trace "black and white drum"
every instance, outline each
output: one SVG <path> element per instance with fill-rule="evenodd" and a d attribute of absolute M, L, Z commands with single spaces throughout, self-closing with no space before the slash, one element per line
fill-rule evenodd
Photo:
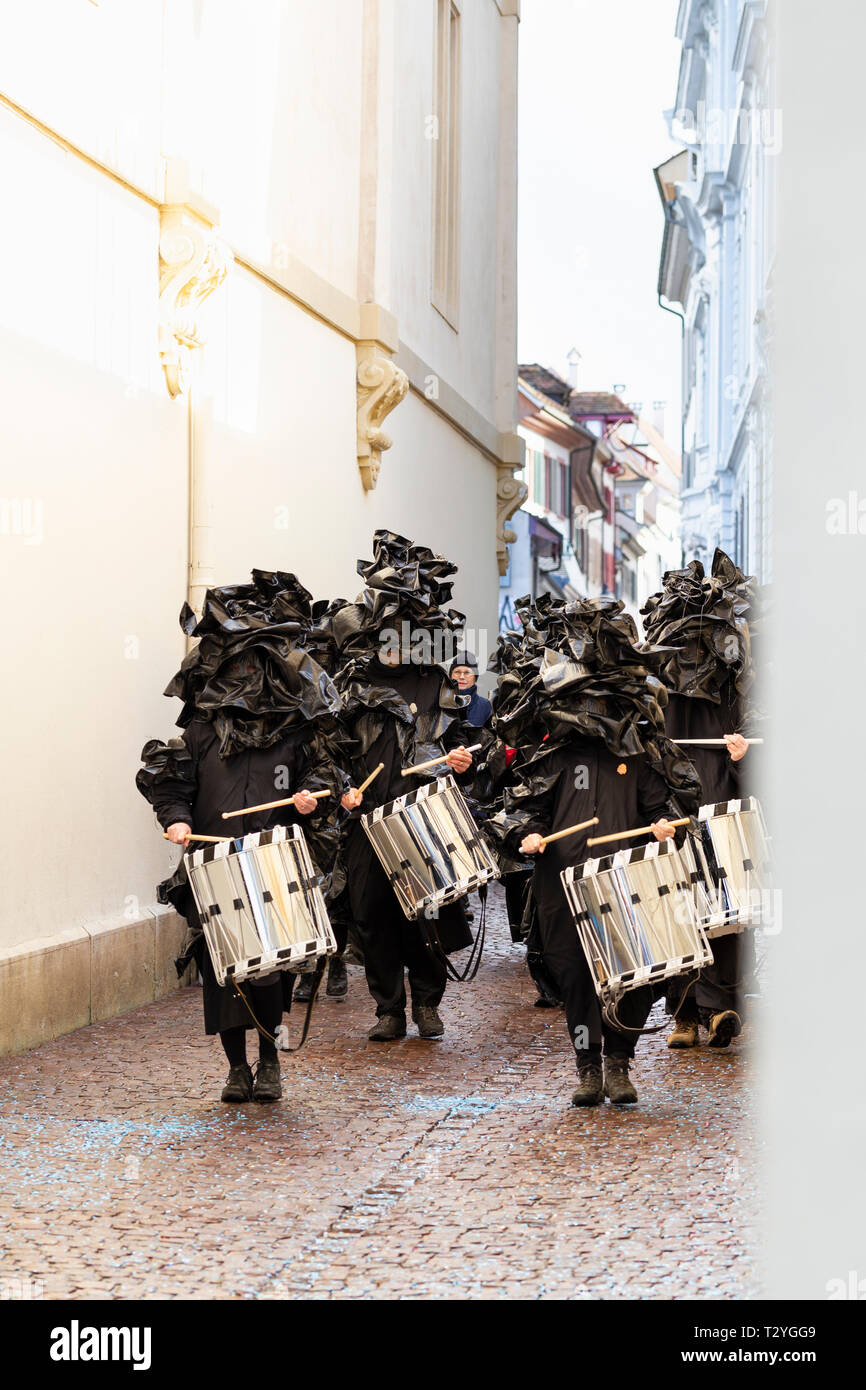
<path fill-rule="evenodd" d="M 428 915 L 498 877 L 499 871 L 452 776 L 448 775 L 383 805 L 361 818 L 361 823 L 395 891 L 406 917 L 411 920 Z"/>
<path fill-rule="evenodd" d="M 254 979 L 280 969 L 297 969 L 337 950 L 317 874 L 300 826 L 291 825 L 251 834 L 232 841 L 207 845 L 185 854 L 187 872 L 217 979 L 221 985 L 230 980 Z"/>
<path fill-rule="evenodd" d="M 689 834 L 682 850 L 693 886 L 698 917 L 709 939 L 742 931 L 747 927 L 767 926 L 773 921 L 775 897 L 772 889 L 769 841 L 760 804 L 754 797 L 702 806 L 698 814 L 698 835 Z"/>
<path fill-rule="evenodd" d="M 706 934 L 698 922 L 691 882 L 684 862 L 672 841 L 656 842 L 566 868 L 560 876 L 603 1011 L 609 1022 L 617 1021 L 611 1011 L 626 991 L 699 969 L 713 961 Z"/>

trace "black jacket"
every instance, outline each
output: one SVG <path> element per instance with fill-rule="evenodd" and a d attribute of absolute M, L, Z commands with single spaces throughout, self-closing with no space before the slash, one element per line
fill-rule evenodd
<path fill-rule="evenodd" d="M 740 699 L 730 684 L 723 692 L 720 705 L 710 700 L 671 693 L 665 714 L 666 730 L 669 738 L 717 738 L 740 731 Z M 742 767 L 750 755 L 739 764 L 732 761 L 725 747 L 705 748 L 689 746 L 685 750 L 698 772 L 701 784 L 701 804 L 715 803 L 739 798 L 744 795 Z"/>
<path fill-rule="evenodd" d="M 675 807 L 671 801 L 671 792 L 662 777 L 650 765 L 645 755 L 623 758 L 612 753 L 600 738 L 575 738 L 547 753 L 541 748 L 514 773 L 515 785 L 504 791 L 504 810 L 495 820 L 495 833 L 508 857 L 519 855 L 519 842 L 529 833 L 549 834 L 598 815 L 599 824 L 547 845 L 543 853 L 534 857 L 534 891 L 540 912 L 559 912 L 567 909 L 559 872 L 566 867 L 644 842 L 650 838 L 615 841 L 597 848 L 587 847 L 587 838 L 649 824 L 663 817 L 674 818 Z"/>

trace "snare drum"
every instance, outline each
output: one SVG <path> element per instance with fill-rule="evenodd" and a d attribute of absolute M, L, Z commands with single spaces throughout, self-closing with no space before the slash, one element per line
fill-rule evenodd
<path fill-rule="evenodd" d="M 609 1011 L 626 991 L 701 968 L 713 962 L 706 935 L 698 922 L 691 885 L 684 861 L 672 841 L 655 842 L 564 869 L 560 877 L 607 1021 L 616 1021 Z"/>
<path fill-rule="evenodd" d="M 743 931 L 746 927 L 766 926 L 772 921 L 773 905 L 769 843 L 760 803 L 754 797 L 702 806 L 698 814 L 699 835 L 688 835 L 682 851 L 693 887 L 698 918 L 710 939 Z"/>
<path fill-rule="evenodd" d="M 361 823 L 394 889 L 406 917 L 414 920 L 454 901 L 491 880 L 499 877 L 497 866 L 486 844 L 480 836 L 464 799 L 452 777 L 448 775 L 383 805 L 361 817 Z"/>
<path fill-rule="evenodd" d="M 297 969 L 319 957 L 333 954 L 337 948 L 321 889 L 301 828 L 294 824 L 256 833 L 232 841 L 207 845 L 185 854 L 186 868 L 216 976 L 221 986 L 230 980 L 253 979 L 281 969 Z"/>

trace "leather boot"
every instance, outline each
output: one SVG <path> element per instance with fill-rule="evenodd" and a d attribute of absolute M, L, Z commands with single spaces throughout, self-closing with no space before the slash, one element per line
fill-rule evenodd
<path fill-rule="evenodd" d="M 252 1095 L 255 1102 L 272 1102 L 281 1098 L 282 1093 L 279 1059 L 260 1059 L 257 1069 Z"/>
<path fill-rule="evenodd" d="M 231 1067 L 226 1084 L 221 1095 L 221 1101 L 228 1103 L 244 1103 L 249 1102 L 252 1096 L 253 1077 L 249 1064 L 245 1063 L 241 1065 Z"/>
<path fill-rule="evenodd" d="M 332 997 L 344 997 L 348 991 L 348 978 L 345 964 L 342 956 L 333 955 L 329 958 L 326 987 L 326 995 Z"/>
<path fill-rule="evenodd" d="M 601 1058 L 599 1054 L 586 1051 L 577 1052 L 577 1067 L 580 1084 L 573 1094 L 571 1104 L 576 1107 L 591 1106 L 601 1103 L 604 1093 Z"/>
<path fill-rule="evenodd" d="M 293 994 L 293 1000 L 300 1003 L 307 1003 L 311 999 L 314 984 L 316 979 L 316 971 L 311 971 L 301 975 L 295 986 Z"/>
<path fill-rule="evenodd" d="M 375 1041 L 391 1041 L 406 1037 L 406 1024 L 405 1015 L 385 1014 L 378 1018 L 377 1022 L 367 1035 L 369 1039 Z"/>
<path fill-rule="evenodd" d="M 412 1008 L 412 1017 L 418 1028 L 419 1037 L 429 1039 L 441 1038 L 444 1034 L 444 1026 L 437 1009 L 432 1006 L 419 1005 Z"/>
<path fill-rule="evenodd" d="M 668 1035 L 667 1046 L 672 1049 L 689 1048 L 695 1047 L 698 1043 L 699 1038 L 698 1025 L 697 1021 L 690 1019 L 683 1019 L 675 1018 L 673 1031 Z"/>
<path fill-rule="evenodd" d="M 629 1077 L 629 1057 L 619 1056 L 605 1056 L 604 1065 L 604 1093 L 614 1104 L 635 1104 L 638 1100 L 638 1095 Z"/>
<path fill-rule="evenodd" d="M 727 1010 L 710 1014 L 708 1029 L 709 1033 L 707 1045 L 712 1048 L 725 1048 L 729 1046 L 732 1038 L 738 1036 L 743 1028 L 739 1015 L 733 1010 Z"/>

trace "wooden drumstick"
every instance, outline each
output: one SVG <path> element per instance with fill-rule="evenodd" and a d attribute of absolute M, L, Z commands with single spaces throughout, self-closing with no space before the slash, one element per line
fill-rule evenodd
<path fill-rule="evenodd" d="M 402 770 L 401 775 L 403 777 L 424 771 L 436 766 L 440 763 L 445 762 L 450 754 L 446 754 L 441 756 Z M 479 743 L 463 750 L 469 753 L 473 753 L 480 750 L 483 745 Z"/>
<path fill-rule="evenodd" d="M 297 793 L 290 797 L 232 811 L 222 813 L 222 819 L 227 819 L 256 812 L 273 809 L 288 805 L 294 804 Z M 308 794 L 317 799 L 332 795 L 329 790 L 320 790 Z"/>
<path fill-rule="evenodd" d="M 384 768 L 384 763 L 380 763 L 356 790 L 360 793 L 363 793 Z"/>
<path fill-rule="evenodd" d="M 709 738 L 705 739 L 697 738 L 672 738 L 671 741 L 682 746 L 704 746 L 708 747 L 719 746 L 727 746 L 727 738 Z M 745 742 L 750 746 L 754 744 L 763 744 L 763 738 L 746 738 Z"/>
<path fill-rule="evenodd" d="M 541 839 L 541 845 L 546 845 L 552 842 L 571 835 L 590 826 L 600 823 L 597 816 L 583 822 L 575 824 Z"/>
<path fill-rule="evenodd" d="M 183 844 L 192 841 L 199 841 L 215 843 L 221 843 L 230 841 L 232 837 L 221 837 L 198 834 L 190 834 L 184 838 Z M 164 832 L 163 838 L 168 839 L 170 838 L 168 834 Z"/>
<path fill-rule="evenodd" d="M 586 842 L 588 846 L 605 843 L 619 839 L 635 837 L 644 834 L 652 833 L 653 826 L 649 825 L 643 827 L 598 837 L 589 838 Z M 690 824 L 690 816 L 667 823 L 671 826 L 678 827 Z"/>

